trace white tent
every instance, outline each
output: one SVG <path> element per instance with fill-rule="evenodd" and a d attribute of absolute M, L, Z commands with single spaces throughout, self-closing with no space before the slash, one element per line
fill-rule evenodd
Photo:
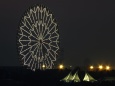
<path fill-rule="evenodd" d="M 73 77 L 71 73 L 71 71 L 66 77 L 59 81 L 63 81 L 68 82 L 72 81 L 72 77 Z"/>
<path fill-rule="evenodd" d="M 80 82 L 80 80 L 78 76 L 78 75 L 77 71 L 73 76 L 71 73 L 71 71 L 66 77 L 59 81 L 71 82 L 73 81 L 76 82 Z"/>
<path fill-rule="evenodd" d="M 83 80 L 84 81 L 93 82 L 98 80 L 95 80 L 92 76 L 87 73 L 86 72 Z"/>
<path fill-rule="evenodd" d="M 80 82 L 79 75 L 78 77 L 78 72 L 77 72 L 73 75 L 73 79 L 71 79 L 75 82 Z"/>

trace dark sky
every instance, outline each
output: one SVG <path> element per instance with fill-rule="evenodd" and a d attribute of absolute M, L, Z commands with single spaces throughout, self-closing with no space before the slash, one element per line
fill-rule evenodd
<path fill-rule="evenodd" d="M 92 64 L 97 64 L 95 65 L 102 64 L 109 64 L 114 66 L 115 56 L 115 3 L 110 0 L 87 0 L 37 0 L 0 0 L 0 66 L 19 66 L 20 64 L 19 59 L 17 54 L 16 43 L 16 37 L 17 31 L 19 24 L 19 22 L 25 10 L 32 6 L 36 4 L 42 4 L 48 7 L 53 13 L 58 23 L 60 32 L 61 44 L 62 54 L 63 56 L 61 57 L 65 65 L 84 65 L 86 60 L 87 60 Z"/>

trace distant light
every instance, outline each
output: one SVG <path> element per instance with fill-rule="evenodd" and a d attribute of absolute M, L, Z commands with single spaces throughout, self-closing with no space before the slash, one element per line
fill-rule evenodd
<path fill-rule="evenodd" d="M 70 64 L 70 69 L 72 67 Z"/>
<path fill-rule="evenodd" d="M 103 66 L 101 65 L 100 64 L 98 68 L 101 70 L 103 69 Z"/>
<path fill-rule="evenodd" d="M 43 63 L 42 68 L 45 68 L 45 65 Z"/>
<path fill-rule="evenodd" d="M 93 68 L 94 70 L 94 66 L 90 66 L 91 71 Z"/>
<path fill-rule="evenodd" d="M 59 65 L 59 69 L 63 69 L 65 67 L 62 65 L 63 64 Z"/>
<path fill-rule="evenodd" d="M 110 66 L 106 66 L 106 70 L 110 70 Z"/>

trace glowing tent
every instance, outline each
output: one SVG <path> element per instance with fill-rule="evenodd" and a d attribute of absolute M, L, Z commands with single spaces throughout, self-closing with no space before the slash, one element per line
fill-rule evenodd
<path fill-rule="evenodd" d="M 71 71 L 66 77 L 59 81 L 69 82 L 73 82 L 71 81 L 76 82 L 80 82 L 80 80 L 77 72 L 73 75 L 72 76 Z"/>
<path fill-rule="evenodd" d="M 80 80 L 77 72 L 73 75 L 73 79 L 71 79 L 75 82 L 80 82 Z"/>
<path fill-rule="evenodd" d="M 92 76 L 87 73 L 86 72 L 83 80 L 84 81 L 93 82 L 98 80 L 95 80 Z"/>
<path fill-rule="evenodd" d="M 66 77 L 59 81 L 69 82 L 72 81 L 72 76 L 71 71 Z"/>

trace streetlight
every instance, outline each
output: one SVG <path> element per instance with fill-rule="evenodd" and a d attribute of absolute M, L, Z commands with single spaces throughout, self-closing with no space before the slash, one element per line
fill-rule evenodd
<path fill-rule="evenodd" d="M 42 66 L 43 70 L 44 70 L 46 66 L 43 64 Z"/>
<path fill-rule="evenodd" d="M 101 65 L 100 64 L 98 68 L 101 70 L 103 69 L 103 66 Z"/>
<path fill-rule="evenodd" d="M 94 68 L 94 66 L 90 66 L 90 70 L 93 70 Z"/>
<path fill-rule="evenodd" d="M 61 63 L 59 66 L 59 69 L 64 69 L 64 67 Z"/>
<path fill-rule="evenodd" d="M 106 66 L 106 70 L 110 70 L 110 66 Z"/>

